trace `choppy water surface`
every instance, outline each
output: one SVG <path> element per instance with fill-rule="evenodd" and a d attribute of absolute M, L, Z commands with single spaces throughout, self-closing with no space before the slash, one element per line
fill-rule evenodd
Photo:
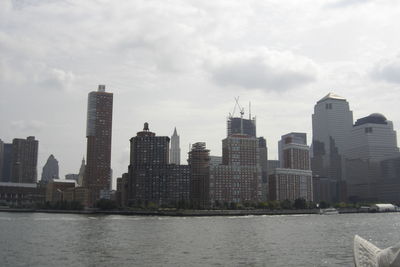
<path fill-rule="evenodd" d="M 105 216 L 23 213 L 0 213 L 0 266 L 7 266 L 223 266 L 353 266 L 352 249 L 353 236 L 357 234 L 371 241 L 381 248 L 400 242 L 400 213 L 382 214 L 371 214 L 276 216 L 216 217 L 150 217 L 128 216 Z"/>

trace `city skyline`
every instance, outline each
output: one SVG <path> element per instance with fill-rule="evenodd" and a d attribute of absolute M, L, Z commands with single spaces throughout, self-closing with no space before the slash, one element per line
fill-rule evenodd
<path fill-rule="evenodd" d="M 160 2 L 145 4 L 139 2 L 112 4 L 88 2 L 76 5 L 69 2 L 37 3 L 31 1 L 13 2 L 7 0 L 0 3 L 1 36 L 0 45 L 5 57 L 1 60 L 0 91 L 0 107 L 1 139 L 6 143 L 11 143 L 13 138 L 35 136 L 39 143 L 38 178 L 48 156 L 53 153 L 60 162 L 60 177 L 77 170 L 85 151 L 85 119 L 87 94 L 103 83 L 115 94 L 114 107 L 112 164 L 114 180 L 127 170 L 129 159 L 129 140 L 144 121 L 148 121 L 159 136 L 169 136 L 175 125 L 179 130 L 181 149 L 181 162 L 185 164 L 190 143 L 205 141 L 211 155 L 221 155 L 221 140 L 226 136 L 225 121 L 234 106 L 234 98 L 240 96 L 240 104 L 247 108 L 248 102 L 252 101 L 252 116 L 256 116 L 257 134 L 266 138 L 270 159 L 278 159 L 277 142 L 282 134 L 295 131 L 307 133 L 311 141 L 311 116 L 314 103 L 331 91 L 346 98 L 350 104 L 354 120 L 379 112 L 392 120 L 395 130 L 399 130 L 400 116 L 397 110 L 400 69 L 399 56 L 400 37 L 396 34 L 397 16 L 400 5 L 391 1 L 345 1 L 332 1 L 322 4 L 316 1 L 277 3 L 226 3 L 204 4 L 192 2 L 171 4 Z M 284 14 L 288 21 L 283 22 L 279 14 Z M 303 16 L 291 16 L 294 12 L 306 14 Z M 77 22 L 70 23 L 75 16 Z"/>

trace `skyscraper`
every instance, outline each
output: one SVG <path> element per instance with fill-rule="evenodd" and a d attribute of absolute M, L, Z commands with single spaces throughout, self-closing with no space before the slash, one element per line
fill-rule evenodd
<path fill-rule="evenodd" d="M 290 133 L 282 136 L 279 142 L 280 168 L 276 168 L 273 174 L 269 178 L 269 196 L 270 200 L 283 200 L 287 199 L 292 201 L 298 198 L 303 198 L 308 201 L 313 201 L 312 178 L 312 172 L 310 169 L 310 149 L 307 144 L 306 133 Z"/>
<path fill-rule="evenodd" d="M 54 179 L 59 179 L 59 167 L 58 162 L 56 159 L 53 155 L 50 155 L 46 163 L 43 168 L 42 172 L 41 181 L 46 182 L 50 181 Z"/>
<path fill-rule="evenodd" d="M 346 99 L 333 93 L 330 93 L 318 101 L 314 108 L 314 113 L 312 116 L 313 140 L 312 145 L 313 150 L 312 167 L 313 174 L 321 177 L 325 177 L 335 182 L 336 186 L 332 201 L 346 201 L 346 195 L 343 184 L 345 184 L 345 173 L 344 154 L 347 148 L 353 122 L 353 116 L 352 112 L 349 108 L 349 104 Z"/>
<path fill-rule="evenodd" d="M 170 159 L 170 163 L 179 165 L 180 163 L 180 138 L 177 132 L 175 127 L 173 135 L 171 136 L 171 140 Z"/>
<path fill-rule="evenodd" d="M 400 151 L 397 145 L 397 138 L 396 131 L 394 131 L 392 122 L 387 120 L 384 115 L 378 113 L 374 113 L 366 117 L 358 119 L 355 123 L 352 129 L 350 139 L 346 153 L 346 158 L 351 159 L 357 159 L 372 160 L 376 161 L 384 158 L 393 156 Z"/>
<path fill-rule="evenodd" d="M 38 141 L 32 136 L 30 136 L 25 139 L 14 139 L 12 145 L 12 151 L 11 174 L 11 182 L 18 183 L 33 183 L 37 182 L 37 170 L 38 148 Z"/>
<path fill-rule="evenodd" d="M 203 142 L 198 142 L 193 144 L 190 152 L 189 153 L 189 162 L 191 179 L 190 188 L 190 196 L 192 204 L 196 207 L 204 208 L 209 206 L 210 202 L 210 157 L 209 153 L 210 151 L 206 148 L 206 144 Z"/>
<path fill-rule="evenodd" d="M 229 117 L 227 121 L 227 136 L 230 136 L 236 134 L 245 134 L 251 137 L 256 137 L 256 122 L 255 118 L 250 119 L 252 118 L 247 119 L 236 117 Z"/>
<path fill-rule="evenodd" d="M 107 194 L 111 187 L 111 152 L 112 122 L 113 100 L 113 94 L 111 93 L 105 92 L 105 85 L 99 85 L 98 91 L 89 92 L 88 99 L 87 124 L 87 130 L 86 134 L 87 138 L 87 162 L 83 184 L 83 185 L 89 189 L 90 195 L 89 199 L 90 205 L 94 205 L 96 201 L 100 199 L 102 193 Z"/>
<path fill-rule="evenodd" d="M 399 157 L 399 149 L 397 146 L 397 138 L 396 133 L 393 129 L 393 123 L 387 120 L 385 116 L 377 112 L 366 117 L 358 119 L 355 123 L 352 129 L 350 139 L 346 153 L 346 174 L 348 189 L 348 195 L 351 201 L 372 201 L 387 200 L 382 193 L 379 193 L 380 186 L 387 183 L 386 179 L 381 179 L 381 167 L 387 166 L 380 162 L 391 157 Z M 383 174 L 387 168 L 382 168 Z M 385 162 L 391 162 L 389 159 Z M 394 184 L 391 180 L 392 187 Z"/>

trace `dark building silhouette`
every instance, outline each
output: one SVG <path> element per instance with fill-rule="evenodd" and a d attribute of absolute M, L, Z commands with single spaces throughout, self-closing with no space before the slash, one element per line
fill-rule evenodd
<path fill-rule="evenodd" d="M 190 152 L 189 153 L 189 162 L 191 179 L 190 188 L 190 198 L 192 203 L 195 207 L 202 208 L 210 206 L 210 157 L 209 153 L 210 151 L 206 148 L 206 144 L 203 142 L 198 142 L 193 144 Z"/>
<path fill-rule="evenodd" d="M 11 180 L 11 174 L 12 154 L 12 150 L 13 144 L 3 143 L 3 148 L 1 157 L 0 179 L 1 177 L 0 181 L 3 182 L 10 182 Z"/>
<path fill-rule="evenodd" d="M 83 186 L 89 189 L 89 205 L 92 205 L 104 195 L 107 195 L 111 187 L 111 152 L 112 122 L 113 100 L 113 94 L 111 93 L 105 92 L 105 86 L 99 84 L 98 91 L 90 92 L 88 96 L 87 127 L 87 158 L 86 156 L 87 161 L 83 183 Z"/>
<path fill-rule="evenodd" d="M 146 122 L 143 131 L 138 132 L 136 136 L 130 139 L 131 147 L 128 188 L 128 204 L 139 205 L 153 203 L 159 205 L 174 205 L 181 201 L 187 202 L 189 199 L 189 187 L 190 173 L 188 165 L 183 165 L 169 164 L 169 145 L 170 139 L 166 136 L 157 136 L 149 130 L 148 124 Z"/>
<path fill-rule="evenodd" d="M 38 148 L 38 142 L 32 135 L 26 138 L 28 139 L 14 139 L 12 145 L 12 151 L 11 174 L 11 182 L 18 183 L 37 183 L 37 170 Z"/>
<path fill-rule="evenodd" d="M 59 179 L 59 167 L 58 162 L 54 156 L 52 155 L 50 155 L 46 163 L 43 168 L 42 172 L 41 181 L 43 182 L 47 182 L 54 179 Z"/>

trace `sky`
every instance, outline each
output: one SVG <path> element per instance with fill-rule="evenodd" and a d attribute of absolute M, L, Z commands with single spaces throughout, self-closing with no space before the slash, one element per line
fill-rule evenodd
<path fill-rule="evenodd" d="M 86 117 L 88 92 L 97 90 L 98 84 L 105 84 L 107 91 L 114 93 L 112 152 L 113 178 L 120 177 L 127 169 L 129 162 L 129 139 L 142 130 L 144 122 L 149 122 L 150 130 L 161 136 L 171 136 L 175 126 L 180 136 L 182 163 L 186 164 L 189 145 L 201 141 L 205 142 L 213 155 L 221 155 L 222 145 L 221 141 L 226 135 L 226 118 L 233 111 L 236 96 L 245 110 L 245 117 L 249 116 L 248 106 L 251 101 L 251 115 L 257 119 L 257 135 L 266 137 L 270 159 L 277 159 L 277 143 L 281 135 L 294 131 L 307 133 L 309 144 L 312 139 L 311 117 L 315 103 L 331 91 L 348 99 L 355 120 L 376 112 L 382 113 L 394 123 L 395 130 L 399 131 L 400 121 L 399 103 L 400 99 L 400 1 L 394 0 L 263 0 L 215 0 L 211 1 L 187 0 L 0 0 L 0 139 L 9 144 L 13 138 L 23 138 L 34 135 L 39 141 L 38 177 L 49 155 L 53 154 L 59 162 L 61 178 L 68 173 L 78 173 L 81 161 L 86 154 Z"/>

